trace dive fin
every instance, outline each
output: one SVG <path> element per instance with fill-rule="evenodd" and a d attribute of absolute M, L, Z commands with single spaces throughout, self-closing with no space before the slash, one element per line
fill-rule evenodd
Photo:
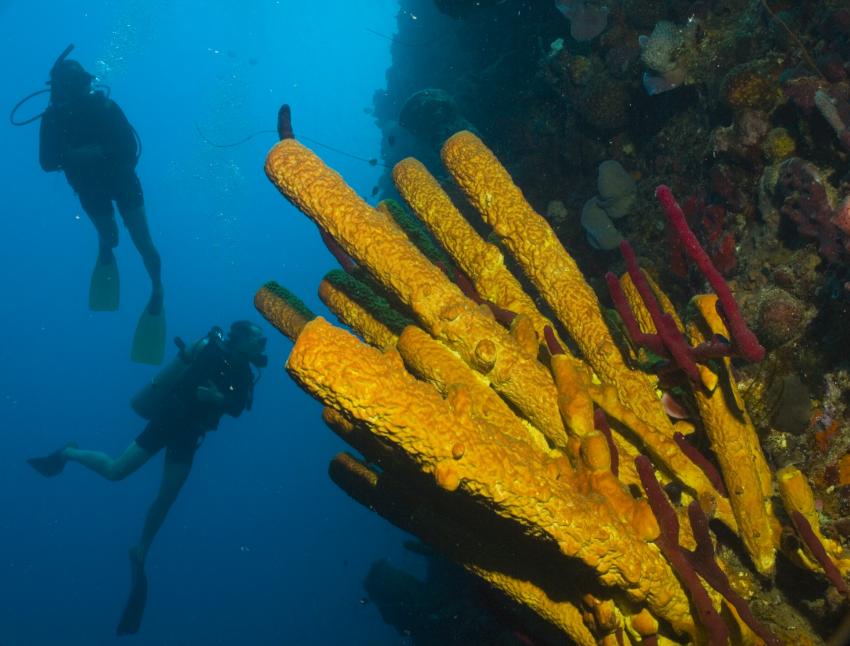
<path fill-rule="evenodd" d="M 166 323 L 164 309 L 160 308 L 155 314 L 151 314 L 150 307 L 146 307 L 139 319 L 135 331 L 131 353 L 132 362 L 155 365 L 159 365 L 164 357 L 166 341 Z"/>
<path fill-rule="evenodd" d="M 63 455 L 64 448 L 77 446 L 73 443 L 69 443 L 68 445 L 45 456 L 41 457 L 28 458 L 26 462 L 42 475 L 46 477 L 53 477 L 59 475 L 63 470 L 68 459 Z"/>
<path fill-rule="evenodd" d="M 136 548 L 132 548 L 129 553 L 131 572 L 131 587 L 129 596 L 116 631 L 117 635 L 135 634 L 139 630 L 146 604 L 147 594 L 147 580 L 143 564 L 139 559 L 136 552 Z"/>
<path fill-rule="evenodd" d="M 114 257 L 104 260 L 99 256 L 91 276 L 89 294 L 89 310 L 94 311 L 115 311 L 119 309 L 120 285 L 118 267 Z"/>

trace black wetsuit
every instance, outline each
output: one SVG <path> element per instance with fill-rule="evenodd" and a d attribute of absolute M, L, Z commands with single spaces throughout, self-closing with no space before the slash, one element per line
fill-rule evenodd
<path fill-rule="evenodd" d="M 195 452 L 206 432 L 217 428 L 220 418 L 225 414 L 235 417 L 251 407 L 253 395 L 253 376 L 249 363 L 243 358 L 234 356 L 223 343 L 211 341 L 197 354 L 162 411 L 152 419 L 135 441 L 140 447 L 153 454 L 166 447 L 168 459 L 179 462 L 191 463 Z M 212 382 L 224 397 L 222 404 L 205 403 L 198 400 L 197 388 L 208 384 Z"/>
<path fill-rule="evenodd" d="M 103 243 L 113 247 L 117 244 L 117 229 L 114 222 L 113 200 L 123 216 L 144 204 L 142 188 L 135 171 L 138 149 L 133 129 L 120 107 L 101 92 L 93 92 L 68 103 L 48 107 L 41 120 L 39 160 L 42 169 L 48 172 L 62 170 L 72 188 L 78 195 L 82 206 L 97 228 Z M 104 156 L 78 161 L 68 152 L 84 146 L 100 146 Z"/>

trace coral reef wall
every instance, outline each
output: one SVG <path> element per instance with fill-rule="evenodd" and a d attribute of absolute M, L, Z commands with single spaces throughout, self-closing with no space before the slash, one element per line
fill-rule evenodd
<path fill-rule="evenodd" d="M 375 118 L 385 135 L 383 155 L 388 167 L 407 155 L 416 155 L 440 181 L 446 178 L 436 154 L 444 138 L 460 128 L 476 132 L 497 154 L 534 208 L 544 215 L 598 291 L 605 270 L 624 268 L 616 248 L 622 239 L 630 240 L 644 266 L 679 305 L 704 282 L 678 249 L 652 194 L 657 184 L 668 183 L 679 198 L 689 224 L 721 273 L 730 281 L 745 316 L 769 351 L 760 368 L 742 370 L 748 402 L 770 458 L 780 464 L 790 456 L 817 480 L 823 494 L 820 503 L 835 513 L 837 526 L 850 534 L 850 429 L 848 421 L 850 366 L 850 181 L 850 8 L 840 0 L 699 0 L 523 1 L 483 2 L 402 0 L 386 89 L 375 95 Z M 615 160 L 635 179 L 637 188 L 626 216 L 613 218 L 600 205 L 600 169 Z M 396 195 L 388 172 L 381 186 L 385 197 Z"/>
<path fill-rule="evenodd" d="M 267 174 L 285 196 L 316 222 L 341 265 L 319 287 L 323 301 L 356 336 L 296 308 L 278 285 L 265 286 L 257 305 L 296 344 L 287 366 L 295 381 L 326 405 L 325 422 L 366 459 L 341 454 L 331 463 L 330 476 L 351 496 L 417 536 L 525 610 L 576 643 L 817 643 L 833 635 L 847 609 L 850 524 L 850 37 L 850 9 L 839 1 L 733 0 L 494 0 L 401 0 L 387 87 L 375 96 L 375 117 L 384 134 L 382 156 L 388 171 L 378 188 L 382 198 L 402 197 L 416 217 L 388 198 L 373 209 L 298 141 L 285 140 L 268 155 Z"/>

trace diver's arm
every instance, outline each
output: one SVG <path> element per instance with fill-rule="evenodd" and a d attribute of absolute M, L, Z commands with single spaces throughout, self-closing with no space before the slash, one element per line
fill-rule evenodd
<path fill-rule="evenodd" d="M 52 110 L 48 109 L 44 114 L 40 122 L 39 141 L 39 162 L 42 169 L 46 172 L 58 171 L 62 169 L 62 148 L 60 127 Z"/>
<path fill-rule="evenodd" d="M 120 166 L 127 166 L 134 167 L 136 163 L 137 145 L 132 126 L 119 106 L 114 101 L 107 99 L 104 106 L 103 129 L 104 136 L 103 145 L 107 158 L 112 162 Z"/>
<path fill-rule="evenodd" d="M 222 368 L 222 352 L 214 343 L 209 343 L 198 352 L 183 379 L 183 387 L 190 390 L 190 395 L 195 401 L 220 413 L 229 411 L 231 407 L 232 392 L 228 392 L 215 382 Z"/>
<path fill-rule="evenodd" d="M 237 386 L 238 380 L 233 379 L 233 367 L 224 361 L 223 350 L 214 343 L 209 343 L 196 355 L 183 378 L 181 387 L 190 398 L 220 415 L 226 414 L 236 418 L 246 408 L 247 396 L 243 389 Z"/>
<path fill-rule="evenodd" d="M 246 398 L 244 394 L 238 391 L 238 389 L 234 389 L 234 390 L 225 395 L 222 407 L 225 413 L 230 416 L 235 418 L 240 416 L 246 406 Z"/>
<path fill-rule="evenodd" d="M 242 374 L 242 369 L 251 370 L 245 366 L 241 366 L 237 363 L 230 363 L 227 368 L 227 372 L 223 375 L 223 379 L 217 385 L 219 391 L 222 395 L 222 400 L 219 405 L 222 412 L 232 417 L 239 417 L 246 408 L 250 397 L 249 389 L 253 389 L 253 382 L 250 376 L 246 382 Z"/>
<path fill-rule="evenodd" d="M 197 400 L 205 404 L 211 404 L 222 407 L 225 402 L 225 397 L 217 387 L 211 382 L 207 382 L 207 384 L 197 386 L 196 391 L 196 396 Z"/>
<path fill-rule="evenodd" d="M 178 388 L 184 392 L 187 397 L 186 401 L 194 400 L 203 404 L 218 403 L 223 397 L 216 386 L 212 382 L 210 378 L 216 370 L 218 362 L 217 351 L 211 344 L 206 344 L 196 353 L 181 380 L 181 384 Z"/>
<path fill-rule="evenodd" d="M 207 407 L 212 412 L 219 416 L 226 414 L 232 417 L 239 417 L 246 406 L 246 400 L 244 395 L 236 388 L 226 388 L 224 390 L 209 380 L 206 384 L 198 386 L 195 391 L 197 400 Z"/>

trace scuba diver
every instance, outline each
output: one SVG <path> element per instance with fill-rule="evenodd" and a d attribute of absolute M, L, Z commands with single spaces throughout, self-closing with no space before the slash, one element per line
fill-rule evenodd
<path fill-rule="evenodd" d="M 131 591 L 116 634 L 132 634 L 138 631 L 146 602 L 147 582 L 144 566 L 152 542 L 190 472 L 195 454 L 207 432 L 216 430 L 223 414 L 237 417 L 252 406 L 254 386 L 257 380 L 251 366 L 261 369 L 267 365 L 268 359 L 264 352 L 267 340 L 260 326 L 242 319 L 232 324 L 226 338 L 221 328 L 214 327 L 208 335 L 188 346 L 180 339 L 174 339 L 180 352 L 161 372 L 132 398 L 131 405 L 138 414 L 150 422 L 120 456 L 114 458 L 102 452 L 80 449 L 74 442 L 44 457 L 31 458 L 26 461 L 43 476 L 50 477 L 60 474 L 68 462 L 77 462 L 110 481 L 120 481 L 135 472 L 161 450 L 165 449 L 164 468 L 158 494 L 149 508 L 138 543 L 129 550 L 131 569 Z"/>
<path fill-rule="evenodd" d="M 40 166 L 45 172 L 62 171 L 98 233 L 99 251 L 90 281 L 89 308 L 93 311 L 115 311 L 119 304 L 119 274 L 113 250 L 118 245 L 118 229 L 113 206 L 114 202 L 134 244 L 140 254 L 152 284 L 151 296 L 137 324 L 131 355 L 135 362 L 161 364 L 165 346 L 165 322 L 160 257 L 151 237 L 145 211 L 142 187 L 135 170 L 140 152 L 140 144 L 136 133 L 119 106 L 102 91 L 92 90 L 93 77 L 79 62 L 67 58 L 74 45 L 69 45 L 50 70 L 48 107 L 41 115 L 39 153 Z M 39 118 L 35 117 L 24 122 L 11 121 L 17 126 Z M 31 95 L 16 106 L 15 111 L 23 102 L 43 91 Z"/>

